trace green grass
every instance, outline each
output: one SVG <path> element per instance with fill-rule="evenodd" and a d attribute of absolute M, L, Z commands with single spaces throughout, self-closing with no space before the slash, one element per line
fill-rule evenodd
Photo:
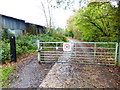
<path fill-rule="evenodd" d="M 8 83 L 12 81 L 9 80 L 10 76 L 10 73 L 13 69 L 13 67 L 11 66 L 8 67 L 3 69 L 4 68 L 0 68 L 0 87 L 10 87 Z"/>

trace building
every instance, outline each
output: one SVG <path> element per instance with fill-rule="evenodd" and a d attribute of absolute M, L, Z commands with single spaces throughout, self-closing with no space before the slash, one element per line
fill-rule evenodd
<path fill-rule="evenodd" d="M 27 34 L 28 33 L 37 35 L 38 34 L 45 33 L 46 29 L 46 27 L 40 25 L 29 23 L 25 23 L 26 29 Z"/>
<path fill-rule="evenodd" d="M 23 33 L 24 33 L 26 29 L 25 25 L 25 21 L 23 20 L 18 19 L 11 17 L 3 15 L 0 15 L 0 26 L 1 30 L 7 29 L 14 34 L 15 34 L 15 36 L 23 35 Z"/>
<path fill-rule="evenodd" d="M 16 36 L 20 36 L 26 33 L 35 34 L 35 35 L 40 34 L 45 32 L 46 28 L 46 27 L 43 26 L 30 23 L 26 23 L 25 20 L 23 20 L 11 17 L 3 15 L 0 14 L 0 33 L 5 29 L 6 29 L 11 32 Z"/>

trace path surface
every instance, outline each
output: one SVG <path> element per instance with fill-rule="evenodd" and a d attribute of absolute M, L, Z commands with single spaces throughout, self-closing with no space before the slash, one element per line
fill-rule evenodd
<path fill-rule="evenodd" d="M 66 81 L 68 81 L 69 78 L 71 78 L 69 74 L 71 74 L 69 72 L 70 64 L 68 63 L 55 63 L 51 70 L 49 72 L 46 77 L 43 81 L 40 86 L 40 88 L 47 88 L 45 87 L 50 88 L 63 88 Z M 63 54 L 58 60 L 58 62 L 69 62 L 70 58 L 72 54 L 68 52 L 63 52 Z M 71 44 L 71 47 L 74 47 L 74 44 Z M 69 42 L 73 42 L 73 40 L 69 40 Z M 74 49 L 70 50 L 73 51 L 73 50 Z"/>
<path fill-rule="evenodd" d="M 38 64 L 37 57 L 36 55 L 34 58 L 17 64 L 16 66 L 16 70 L 13 73 L 14 76 L 11 77 L 12 82 L 10 83 L 12 88 L 119 88 L 120 84 L 120 69 L 119 67 L 107 66 L 102 66 L 96 65 L 98 66 L 92 65 L 82 65 L 78 64 L 62 63 L 52 63 Z M 65 59 L 63 60 L 69 60 L 67 59 L 71 57 L 71 54 L 68 55 L 67 54 L 69 53 L 64 53 L 61 59 L 61 57 L 58 59 L 63 61 L 62 58 L 67 58 Z M 70 39 L 71 41 L 76 42 L 76 40 L 72 39 Z M 67 55 L 69 57 L 67 57 L 65 56 Z"/>
<path fill-rule="evenodd" d="M 79 65 L 67 63 L 55 63 L 55 64 L 49 72 L 46 77 L 40 85 L 39 87 L 42 88 L 103 88 L 107 87 L 105 88 L 111 87 L 112 84 L 115 88 L 119 84 L 113 81 L 115 80 L 109 81 L 110 79 L 107 80 L 106 75 L 105 77 L 103 73 L 102 73 L 104 70 L 104 74 L 106 72 L 109 72 L 106 67 L 105 69 L 104 66 L 100 66 L 84 65 Z M 72 54 L 67 53 L 69 52 L 64 52 L 62 56 L 60 57 L 58 61 L 65 62 L 69 61 L 70 58 Z M 90 63 L 92 59 L 93 61 L 93 58 L 88 55 L 86 58 L 88 58 L 90 61 Z M 78 42 L 75 40 L 69 39 L 70 42 Z M 89 50 L 89 49 L 85 49 L 81 51 L 88 52 Z M 85 45 L 83 44 L 79 44 L 80 46 L 85 47 Z M 111 75 L 109 75 L 110 77 L 113 78 L 113 76 Z M 72 44 L 72 47 L 74 47 L 74 44 Z M 106 68 L 106 71 L 105 70 Z"/>
<path fill-rule="evenodd" d="M 38 88 L 40 84 L 43 80 L 53 65 L 55 63 L 51 63 L 41 64 L 42 65 L 38 64 L 37 56 L 32 59 L 18 63 L 17 67 L 16 65 L 16 70 L 14 70 L 13 74 L 12 72 L 12 76 L 11 78 L 12 82 L 10 84 L 12 89 L 13 88 Z"/>

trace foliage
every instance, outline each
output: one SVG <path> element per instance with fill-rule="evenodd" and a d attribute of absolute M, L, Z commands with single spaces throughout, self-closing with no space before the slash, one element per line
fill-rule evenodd
<path fill-rule="evenodd" d="M 6 41 L 0 41 L 1 42 L 1 46 L 2 48 L 0 48 L 0 53 L 1 55 L 0 55 L 0 60 L 2 60 L 2 63 L 5 63 L 5 61 L 4 60 L 8 60 L 8 59 L 11 59 L 9 58 L 10 57 L 10 46 L 9 43 L 7 43 Z M 3 59 L 5 59 L 3 60 Z"/>
<path fill-rule="evenodd" d="M 9 87 L 8 83 L 10 82 L 9 77 L 10 79 L 10 73 L 13 69 L 13 67 L 11 66 L 3 69 L 0 69 L 0 86 L 3 87 Z"/>
<path fill-rule="evenodd" d="M 16 49 L 17 57 L 18 57 L 23 54 L 34 52 L 36 52 L 37 48 L 37 40 L 39 39 L 40 41 L 47 42 L 66 42 L 67 40 L 68 39 L 64 36 L 54 32 L 55 33 L 51 32 L 53 33 L 45 34 L 36 35 L 28 34 L 26 35 L 21 37 L 17 37 L 16 40 Z M 4 64 L 5 62 L 5 60 L 10 61 L 10 42 L 9 44 L 10 40 L 9 39 L 5 39 L 1 41 L 0 40 L 1 46 L 3 48 L 0 48 L 0 52 L 1 56 L 0 57 L 0 61 L 1 59 Z"/>
<path fill-rule="evenodd" d="M 83 6 L 84 8 L 83 3 L 85 5 L 89 3 L 91 0 L 56 0 L 56 4 L 58 4 L 54 7 L 58 8 L 69 9 L 73 9 L 77 6 L 75 6 L 77 2 L 77 5 L 80 5 L 78 6 L 82 8 Z"/>
<path fill-rule="evenodd" d="M 14 34 L 10 32 L 7 28 L 3 28 L 2 31 L 2 39 L 7 39 L 11 36 L 14 36 Z"/>
<path fill-rule="evenodd" d="M 66 37 L 65 38 L 63 29 L 59 28 L 55 29 L 52 28 L 51 33 L 50 31 L 49 36 L 53 37 L 53 39 L 56 39 L 55 42 L 64 42 L 62 41 L 67 42 L 68 41 Z M 54 43 L 54 40 L 53 41 Z"/>
<path fill-rule="evenodd" d="M 75 15 L 70 18 L 68 22 L 68 26 L 67 30 L 72 31 L 74 35 L 74 39 L 75 38 L 87 41 L 117 41 L 118 31 L 118 29 L 116 25 L 116 18 L 115 20 L 116 16 L 117 8 L 113 7 L 112 6 L 109 2 L 93 2 L 89 4 L 87 8 L 80 9 Z M 67 34 L 69 34 L 68 32 Z"/>
<path fill-rule="evenodd" d="M 16 49 L 17 57 L 19 57 L 19 56 L 27 53 L 36 52 L 37 48 L 37 42 L 35 41 L 39 40 L 45 42 L 66 42 L 67 40 L 67 38 L 62 34 L 58 34 L 60 33 L 55 31 L 57 30 L 53 29 L 52 30 L 50 33 L 37 35 L 29 34 L 26 35 L 21 37 L 16 37 Z M 1 43 L 0 46 L 0 61 L 1 59 L 3 64 L 6 63 L 6 61 L 10 61 L 10 42 L 8 33 L 6 33 L 4 34 L 8 37 L 3 37 L 1 41 L 0 42 Z M 11 76 L 9 76 L 11 71 L 13 70 L 13 67 L 7 67 L 9 68 L 0 69 L 0 86 L 3 87 L 9 87 L 9 84 L 8 83 L 10 82 L 9 77 Z"/>

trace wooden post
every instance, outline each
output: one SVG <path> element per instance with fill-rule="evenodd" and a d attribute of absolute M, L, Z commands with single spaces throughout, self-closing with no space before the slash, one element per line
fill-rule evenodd
<path fill-rule="evenodd" d="M 11 36 L 10 39 L 10 50 L 11 60 L 15 62 L 17 61 L 16 56 L 16 45 L 15 40 L 15 36 Z"/>

